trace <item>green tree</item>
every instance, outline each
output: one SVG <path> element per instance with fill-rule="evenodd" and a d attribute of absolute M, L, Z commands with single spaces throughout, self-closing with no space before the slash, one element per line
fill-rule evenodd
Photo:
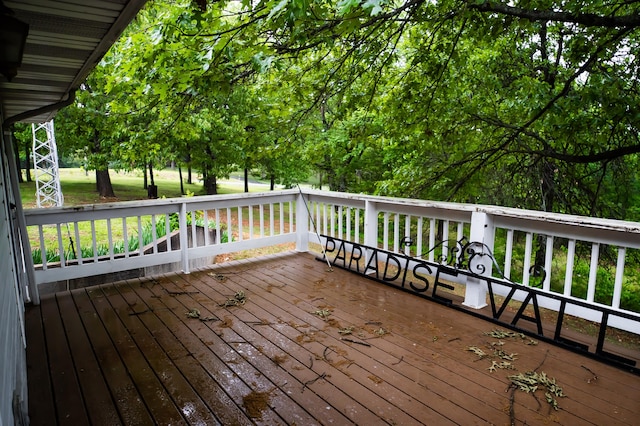
<path fill-rule="evenodd" d="M 634 2 L 531 1 L 510 3 L 456 0 L 391 2 L 342 0 L 338 3 L 270 0 L 258 3 L 223 1 L 155 1 L 150 2 L 105 62 L 110 66 L 106 88 L 112 94 L 126 95 L 111 106 L 123 105 L 125 114 L 153 117 L 143 143 L 160 142 L 166 158 L 181 158 L 200 169 L 208 192 L 215 192 L 215 180 L 234 168 L 257 169 L 283 182 L 306 173 L 303 161 L 323 174 L 332 189 L 461 201 L 490 203 L 563 212 L 627 218 L 637 213 L 637 200 L 627 192 L 639 186 L 636 174 L 640 122 L 637 60 L 640 6 Z M 129 141 L 132 154 L 139 143 L 137 137 Z"/>
<path fill-rule="evenodd" d="M 119 168 L 117 162 L 118 158 L 115 154 L 121 132 L 120 124 L 116 116 L 110 114 L 109 99 L 100 86 L 102 76 L 98 72 L 94 71 L 78 91 L 75 103 L 63 109 L 58 115 L 56 121 L 56 141 L 60 151 L 68 153 L 74 152 L 77 156 L 86 159 L 85 167 L 89 170 L 95 170 L 96 182 L 96 190 L 101 197 L 111 198 L 115 196 L 109 173 L 109 167 L 114 165 Z"/>

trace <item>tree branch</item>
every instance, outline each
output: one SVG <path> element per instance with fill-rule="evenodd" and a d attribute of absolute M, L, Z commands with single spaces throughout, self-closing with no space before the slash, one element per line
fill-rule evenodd
<path fill-rule="evenodd" d="M 558 22 L 573 23 L 587 27 L 625 28 L 635 28 L 640 26 L 640 14 L 634 14 L 614 16 L 603 16 L 590 13 L 577 13 L 546 10 L 532 10 L 515 7 L 499 2 L 486 1 L 481 3 L 474 3 L 469 1 L 466 6 L 470 9 L 482 12 L 492 12 L 530 20 L 531 21 L 551 21 Z"/>

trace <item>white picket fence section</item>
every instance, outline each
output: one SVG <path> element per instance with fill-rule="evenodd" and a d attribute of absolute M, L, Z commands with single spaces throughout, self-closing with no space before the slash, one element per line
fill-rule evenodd
<path fill-rule="evenodd" d="M 36 283 L 40 284 L 169 263 L 179 262 L 183 271 L 188 273 L 190 260 L 293 242 L 297 251 L 318 250 L 308 243 L 323 244 L 325 235 L 434 262 L 443 262 L 452 255 L 457 257 L 456 242 L 464 237 L 469 241 L 480 242 L 495 255 L 497 263 L 485 262 L 486 274 L 507 278 L 524 286 L 538 285 L 545 291 L 571 297 L 640 318 L 640 313 L 630 310 L 624 295 L 640 291 L 640 283 L 634 281 L 640 273 L 627 265 L 629 257 L 640 258 L 640 223 L 609 220 L 490 206 L 425 201 L 311 190 L 297 190 L 152 200 L 69 207 L 25 210 L 25 218 L 33 249 L 39 250 L 44 260 L 35 267 Z M 481 282 L 468 280 L 458 283 L 465 286 L 465 305 L 478 308 L 485 306 L 487 288 Z M 610 325 L 640 334 L 636 322 L 621 320 Z M 566 313 L 597 321 L 599 313 L 577 307 L 575 312 Z M 545 256 L 536 263 L 544 267 L 546 274 L 535 278 L 531 272 L 538 251 Z M 139 249 L 145 229 L 151 229 L 154 236 L 143 251 Z M 158 228 L 175 235 L 173 240 L 155 236 Z M 55 261 L 46 261 L 47 253 L 67 253 Z M 601 287 L 609 287 L 604 298 L 597 296 Z M 544 307 L 558 309 L 555 301 Z M 121 242 L 137 240 L 131 247 Z M 81 233 L 81 229 L 92 229 L 88 235 Z M 90 226 L 79 227 L 84 221 Z"/>

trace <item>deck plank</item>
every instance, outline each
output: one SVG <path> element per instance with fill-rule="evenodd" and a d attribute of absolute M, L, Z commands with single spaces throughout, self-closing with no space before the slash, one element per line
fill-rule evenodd
<path fill-rule="evenodd" d="M 288 300 L 293 300 L 295 307 L 289 311 L 296 313 L 295 323 L 304 324 L 313 324 L 319 333 L 314 336 L 314 340 L 321 341 L 334 350 L 347 356 L 336 360 L 335 364 L 345 370 L 350 377 L 357 377 L 363 386 L 367 386 L 384 395 L 389 395 L 389 389 L 384 387 L 391 380 L 397 388 L 395 392 L 405 393 L 404 398 L 409 404 L 399 404 L 417 416 L 419 420 L 426 423 L 445 422 L 445 417 L 426 419 L 426 414 L 433 411 L 427 404 L 437 401 L 439 411 L 449 417 L 449 421 L 461 424 L 471 424 L 491 415 L 495 416 L 499 411 L 485 410 L 486 404 L 482 403 L 477 406 L 478 414 L 473 414 L 467 409 L 469 401 L 465 400 L 465 404 L 457 405 L 451 402 L 448 396 L 451 386 L 445 382 L 445 390 L 442 395 L 433 392 L 434 385 L 432 378 L 424 369 L 414 368 L 411 372 L 402 374 L 402 370 L 409 366 L 409 360 L 404 359 L 405 355 L 390 356 L 387 352 L 377 350 L 376 345 L 384 340 L 367 341 L 373 346 L 366 347 L 340 341 L 337 331 L 342 325 L 333 321 L 325 322 L 309 313 L 326 306 L 324 295 L 320 298 L 317 293 L 311 295 L 318 303 L 318 307 L 295 299 L 297 295 L 303 294 L 288 285 L 280 284 L 294 292 L 278 299 L 271 295 L 279 291 L 279 285 L 266 284 L 270 288 L 263 296 L 271 300 L 267 303 L 262 301 L 256 303 L 262 307 L 269 305 L 267 309 L 281 320 L 283 313 L 278 307 Z M 417 357 L 413 361 L 420 364 L 432 364 L 431 358 Z M 403 361 L 400 366 L 393 366 L 402 357 Z M 344 327 L 356 323 L 352 321 L 343 323 Z M 234 275 L 229 275 L 231 282 Z M 417 400 L 410 395 L 416 395 Z M 359 321 L 362 325 L 366 321 Z M 390 380 L 383 380 L 386 376 Z M 352 310 L 354 306 L 348 306 Z M 364 369 L 363 365 L 370 369 Z M 398 348 L 394 348 L 396 353 Z"/>
<path fill-rule="evenodd" d="M 96 355 L 106 382 L 123 423 L 127 425 L 140 425 L 151 424 L 153 420 L 140 393 L 139 393 L 124 364 L 118 353 L 115 343 L 109 335 L 85 289 L 81 289 L 70 292 L 85 327 L 88 331 L 87 334 Z"/>
<path fill-rule="evenodd" d="M 62 293 L 27 311 L 29 381 L 39 377 L 44 385 L 29 391 L 45 400 L 30 404 L 33 424 L 46 424 L 35 410 L 41 405 L 44 411 L 66 413 L 73 402 L 61 400 L 60 390 L 69 386 L 71 395 L 82 394 L 80 408 L 92 424 L 101 424 L 99 414 L 127 425 L 153 423 L 263 425 L 364 424 L 535 424 L 634 425 L 640 415 L 640 377 L 543 342 L 527 346 L 528 339 L 515 338 L 501 339 L 507 352 L 517 353 L 514 370 L 488 371 L 492 360 L 479 358 L 467 349 L 474 345 L 489 351 L 498 340 L 484 333 L 496 328 L 494 324 L 338 269 L 331 272 L 309 254 L 288 253 L 230 262 L 196 270 L 189 274 L 166 274 Z M 539 390 L 534 396 L 510 389 L 508 375 L 535 369 L 555 378 L 568 397 L 558 399 L 559 411 L 553 410 Z M 245 291 L 246 303 L 240 306 L 220 306 L 237 291 Z M 194 308 L 212 321 L 203 321 L 186 315 Z M 95 413 L 101 400 L 111 404 L 106 413 Z M 259 408 L 249 403 L 256 395 L 262 398 Z M 353 334 L 345 336 L 338 331 L 353 326 Z M 326 319 L 316 314 L 323 308 L 331 312 Z M 56 368 L 43 372 L 49 362 Z M 64 424 L 66 419 L 58 417 L 57 424 Z M 44 328 L 40 315 L 47 318 Z"/>
<path fill-rule="evenodd" d="M 450 330 L 434 325 L 441 323 L 441 318 L 432 318 L 429 322 L 421 321 L 424 330 L 433 335 L 432 341 L 427 340 L 426 344 L 439 354 L 443 360 L 456 359 L 466 348 L 459 343 L 480 344 L 484 341 L 482 326 L 483 322 L 468 318 L 457 322 L 455 328 L 449 326 Z M 477 368 L 476 360 L 470 357 L 469 362 L 463 359 L 455 365 L 450 365 L 448 369 L 450 382 L 455 378 L 452 372 L 456 370 L 460 371 L 456 386 L 463 392 L 468 392 L 468 396 L 481 395 L 486 399 L 486 393 L 477 388 L 473 388 L 465 379 L 469 375 Z M 379 339 L 380 344 L 391 343 L 384 351 L 389 351 L 399 347 L 410 347 L 422 336 L 418 327 L 401 329 L 402 334 L 410 338 L 403 343 L 399 333 L 391 333 L 384 339 Z M 324 305 L 328 304 L 344 317 L 344 312 L 349 310 L 351 303 L 347 298 L 351 293 L 346 289 L 332 292 L 322 300 Z M 525 371 L 536 368 L 544 360 L 544 368 L 548 367 L 547 361 L 547 353 L 537 350 L 544 347 L 544 345 L 527 348 L 529 363 L 525 363 L 523 359 L 515 363 L 520 367 L 524 366 Z M 573 410 L 584 415 L 583 420 L 598 424 L 611 420 L 592 410 L 588 404 Z M 399 316 L 391 312 L 385 312 L 384 317 L 386 321 L 401 327 L 416 321 L 406 315 Z M 412 297 L 403 302 L 409 312 L 419 312 L 419 306 L 425 304 Z M 371 300 L 370 296 L 351 294 L 360 298 L 365 298 L 365 305 L 369 307 L 376 305 L 376 300 Z M 454 333 L 457 339 L 453 345 L 445 344 L 451 339 L 447 336 Z M 323 281 L 328 276 L 322 275 L 318 281 L 324 286 L 329 286 L 333 284 Z M 529 404 L 528 408 L 534 411 L 538 409 L 538 403 L 532 399 L 533 405 Z M 392 297 L 394 289 L 388 289 L 384 297 Z M 523 346 L 512 342 L 511 347 L 516 349 Z M 487 386 L 487 378 L 481 378 L 479 382 Z M 470 398 L 463 401 L 465 407 L 469 407 Z M 494 326 L 484 323 L 487 331 Z M 352 323 L 358 323 L 352 318 L 347 318 Z M 408 296 L 397 293 L 395 297 Z M 471 329 L 465 324 L 470 321 Z M 508 384 L 504 383 L 501 387 L 506 388 Z M 341 294 L 339 298 L 332 295 L 336 294 Z M 464 369 L 465 365 L 472 369 Z M 296 282 L 295 278 L 287 277 Z M 344 281 L 342 277 L 337 281 Z"/>
<path fill-rule="evenodd" d="M 144 304 L 125 286 L 120 286 L 101 286 L 100 288 L 113 309 L 118 315 L 123 325 L 130 334 L 140 351 L 167 393 L 171 398 L 188 423 L 212 425 L 221 424 L 206 406 L 199 395 L 185 378 L 156 340 L 154 336 L 140 320 L 137 307 Z"/>
<path fill-rule="evenodd" d="M 286 388 L 289 378 L 281 379 L 284 381 L 273 381 L 259 370 L 251 361 L 265 356 L 256 350 L 252 351 L 249 345 L 243 345 L 246 341 L 241 335 L 228 332 L 234 329 L 225 325 L 225 329 L 219 333 L 215 332 L 219 325 L 215 322 L 206 322 L 205 324 L 212 332 L 209 337 L 213 346 L 226 346 L 230 349 L 222 354 L 224 360 L 243 381 L 252 388 L 252 392 L 267 392 L 269 396 L 269 407 L 280 416 L 286 424 L 317 424 L 316 419 L 310 415 L 305 409 L 298 404 L 292 403 L 290 395 Z M 215 315 L 213 311 L 221 308 L 210 298 L 202 300 L 210 305 L 208 306 L 199 303 L 196 297 L 187 294 L 182 297 L 173 298 L 182 304 L 181 312 L 186 312 L 194 308 L 199 309 L 203 317 Z M 198 292 L 188 281 L 173 281 L 169 278 L 163 281 L 164 285 L 170 286 L 174 283 L 182 288 L 188 288 Z M 201 322 L 197 319 L 191 318 L 189 323 Z"/>
<path fill-rule="evenodd" d="M 328 309 L 332 311 L 331 320 L 324 329 L 335 338 L 337 330 L 348 326 L 354 327 L 354 331 L 368 329 L 366 341 L 371 347 L 360 347 L 356 344 L 350 344 L 354 361 L 363 366 L 365 360 L 373 358 L 386 368 L 380 372 L 370 371 L 366 374 L 377 374 L 385 383 L 392 382 L 401 390 L 411 395 L 419 395 L 422 401 L 439 401 L 438 408 L 457 423 L 469 423 L 475 416 L 482 419 L 497 415 L 501 410 L 488 404 L 486 400 L 475 398 L 474 394 L 480 392 L 485 388 L 467 379 L 460 387 L 464 392 L 456 393 L 458 400 L 451 398 L 450 383 L 454 376 L 451 370 L 441 368 L 434 360 L 431 347 L 434 342 L 432 335 L 421 334 L 411 341 L 400 342 L 400 336 L 392 332 L 397 326 L 381 316 L 379 311 L 367 312 L 365 316 L 359 317 L 350 313 L 358 310 L 354 308 L 354 299 L 346 295 L 342 299 L 330 300 L 331 294 L 336 292 L 331 289 L 320 299 L 314 294 L 310 300 L 300 302 L 295 306 L 302 307 L 304 311 L 314 311 L 318 309 Z M 273 287 L 269 293 L 273 294 L 271 302 L 277 304 L 281 300 L 288 300 L 300 292 L 291 285 L 287 284 L 283 287 Z M 389 333 L 376 338 L 375 331 L 382 329 Z M 418 377 L 422 380 L 416 384 L 413 377 Z M 398 293 L 396 297 L 406 297 L 406 294 Z M 405 317 L 401 321 L 412 321 Z"/>
<path fill-rule="evenodd" d="M 44 332 L 47 342 L 56 342 L 47 346 L 50 355 L 49 360 L 49 368 L 51 372 L 54 398 L 58 424 L 76 425 L 81 424 L 88 424 L 89 420 L 85 407 L 83 394 L 79 385 L 77 374 L 73 362 L 73 356 L 70 349 L 56 297 L 54 295 L 42 302 L 42 315 L 44 327 Z"/>
<path fill-rule="evenodd" d="M 92 424 L 101 424 L 118 425 L 121 421 L 117 409 L 109 391 L 92 347 L 73 300 L 68 293 L 63 293 L 56 296 L 59 308 L 59 313 L 63 322 L 69 344 L 71 354 L 78 375 L 78 379 L 89 419 Z"/>
<path fill-rule="evenodd" d="M 326 368 L 319 355 L 304 349 L 295 338 L 289 338 L 283 335 L 263 335 L 265 327 L 265 319 L 249 314 L 250 310 L 241 308 L 229 309 L 218 308 L 217 312 L 222 318 L 221 332 L 226 332 L 230 329 L 237 334 L 239 340 L 234 345 L 243 356 L 257 367 L 273 365 L 275 360 L 280 359 L 290 373 L 286 376 L 280 373 L 280 369 L 266 369 L 273 383 L 278 384 L 298 403 L 305 406 L 315 418 L 324 423 L 342 424 L 347 420 L 341 412 L 345 411 L 349 416 L 357 416 L 363 423 L 372 424 L 380 422 L 380 418 L 352 399 L 354 398 L 342 389 L 349 383 L 333 388 L 329 387 L 322 392 L 317 392 L 316 388 L 328 379 L 321 378 L 322 374 L 327 373 Z M 198 284 L 191 279 L 188 281 L 219 302 L 223 302 L 236 291 L 230 291 L 216 294 L 210 286 Z"/>
<path fill-rule="evenodd" d="M 186 329 L 181 320 L 168 312 L 169 308 L 162 301 L 160 296 L 156 296 L 148 288 L 147 283 L 136 280 L 128 280 L 126 292 L 131 291 L 143 302 L 153 314 L 140 315 L 139 318 L 143 321 L 167 354 L 171 358 L 183 375 L 187 378 L 203 399 L 209 408 L 223 424 L 250 425 L 251 421 L 237 406 L 219 383 L 210 375 L 204 367 L 185 346 L 184 340 Z"/>
<path fill-rule="evenodd" d="M 95 307 L 97 312 L 112 340 L 116 342 L 116 348 L 129 374 L 156 423 L 184 424 L 185 420 L 180 410 L 173 404 L 170 396 L 150 367 L 149 362 L 136 344 L 130 332 L 122 323 L 116 312 L 112 308 L 99 285 L 86 291 Z"/>
<path fill-rule="evenodd" d="M 238 365 L 241 358 L 234 349 L 218 336 L 204 323 L 199 321 L 187 321 L 186 313 L 189 309 L 179 300 L 190 296 L 186 294 L 174 294 L 182 290 L 170 285 L 163 286 L 162 279 L 154 280 L 154 285 L 148 287 L 155 297 L 160 298 L 168 309 L 156 312 L 162 321 L 174 330 L 196 362 L 200 363 L 207 372 L 229 395 L 234 404 L 242 408 L 244 399 L 255 391 L 262 392 L 267 392 L 271 390 L 270 386 L 261 383 L 261 387 L 255 389 L 249 386 L 256 375 L 256 371 L 245 371 L 246 364 Z M 258 424 L 283 424 L 282 419 L 270 407 L 260 412 L 260 416 L 251 419 Z M 248 376 L 248 380 L 242 380 L 244 375 Z M 174 292 L 169 294 L 167 290 Z"/>
<path fill-rule="evenodd" d="M 583 391 L 589 385 L 584 379 L 586 371 L 574 363 L 567 363 L 566 358 L 569 352 L 551 345 L 542 343 L 534 346 L 525 346 L 518 342 L 510 342 L 510 347 L 516 351 L 524 352 L 515 363 L 521 372 L 538 368 L 542 371 L 555 371 L 567 376 L 563 381 L 566 393 L 579 397 L 563 399 L 559 401 L 564 411 L 560 413 L 549 413 L 554 417 L 561 417 L 564 412 L 569 412 L 583 423 L 607 424 L 621 420 L 628 421 L 633 418 L 633 410 L 613 409 L 621 399 L 625 400 L 624 405 L 632 407 L 637 404 L 638 393 L 633 390 L 633 384 L 637 384 L 638 380 L 631 380 L 629 392 L 620 397 L 605 389 L 596 393 Z M 456 333 L 456 337 L 460 337 L 460 342 L 470 339 L 468 344 L 461 347 L 447 344 L 448 340 L 440 338 L 432 344 L 441 361 L 459 358 L 459 354 L 469 344 L 478 344 L 487 339 L 482 334 L 496 327 L 491 324 L 468 316 L 457 316 L 455 326 L 448 326 L 449 330 L 439 325 L 434 328 L 433 324 L 446 324 L 446 317 L 434 319 L 429 330 L 436 336 Z M 389 318 L 398 327 L 404 327 L 403 334 L 407 332 L 410 342 L 420 337 L 419 328 L 406 326 L 412 322 L 405 313 L 389 312 L 397 318 Z M 572 357 L 590 365 L 592 369 L 617 376 L 619 380 L 629 376 L 622 371 L 571 353 Z M 468 357 L 462 357 L 456 365 L 449 366 L 451 371 L 458 369 L 465 376 L 470 375 L 479 365 Z M 329 294 L 329 303 L 338 304 L 347 302 L 343 296 L 350 293 L 344 288 L 338 288 Z M 522 406 L 537 414 L 540 407 L 535 398 L 522 398 L 518 395 L 517 400 Z M 408 312 L 419 312 L 422 304 L 419 298 L 411 297 L 404 302 Z M 369 298 L 364 304 L 369 307 L 376 304 L 370 296 L 364 295 Z M 464 336 L 459 334 L 469 327 L 473 332 Z M 506 381 L 503 386 L 495 388 L 497 394 L 508 385 Z M 344 282 L 342 277 L 333 283 L 334 287 Z M 389 350 L 396 346 L 401 346 L 401 342 L 395 342 Z M 388 338 L 395 339 L 397 333 L 392 333 Z M 327 274 L 321 274 L 319 279 L 326 278 Z M 483 374 L 493 376 L 484 369 Z M 568 366 L 573 374 L 567 374 Z M 602 404 L 603 399 L 610 404 Z M 270 271 L 265 271 L 265 275 L 269 275 Z M 296 283 L 301 281 L 292 279 Z M 442 311 L 445 316 L 447 311 Z"/>
<path fill-rule="evenodd" d="M 30 410 L 30 422 L 34 425 L 44 425 L 56 418 L 56 412 L 53 394 L 50 372 L 48 367 L 49 363 L 49 355 L 47 349 L 44 332 L 40 307 L 29 307 L 25 313 L 25 328 L 27 331 L 27 350 L 26 355 L 28 387 L 28 393 L 29 401 L 37 401 L 38 406 L 38 410 Z"/>
<path fill-rule="evenodd" d="M 352 350 L 349 344 L 337 339 L 331 339 L 323 330 L 328 324 L 311 313 L 294 308 L 283 310 L 280 303 L 272 303 L 269 299 L 270 293 L 259 294 L 252 290 L 251 285 L 259 281 L 255 280 L 244 289 L 254 302 L 237 309 L 231 307 L 228 313 L 239 315 L 247 311 L 255 311 L 255 318 L 259 321 L 277 325 L 274 331 L 284 332 L 291 342 L 300 342 L 307 350 L 304 355 L 298 355 L 304 362 L 306 357 L 313 357 L 316 370 L 330 376 L 327 381 L 333 383 L 336 389 L 349 389 L 347 398 L 342 398 L 343 402 L 353 399 L 381 417 L 391 419 L 399 424 L 422 423 L 443 423 L 448 420 L 409 394 L 388 386 L 386 382 L 379 380 L 378 371 L 367 371 L 361 367 L 372 359 L 368 355 L 358 356 L 360 352 Z M 265 335 L 265 341 L 276 339 L 270 326 L 259 326 L 258 330 Z M 232 278 L 223 284 L 230 295 L 239 288 Z M 306 332 L 302 332 L 296 327 L 289 324 L 305 324 Z M 209 276 L 194 273 L 189 282 L 194 283 L 193 278 L 201 278 Z M 395 408 L 390 407 L 386 401 L 396 401 Z M 213 285 L 211 281 L 203 285 Z M 243 276 L 242 280 L 247 281 L 247 277 Z M 287 349 L 287 353 L 291 353 L 292 349 Z M 258 296 L 264 299 L 258 301 Z"/>

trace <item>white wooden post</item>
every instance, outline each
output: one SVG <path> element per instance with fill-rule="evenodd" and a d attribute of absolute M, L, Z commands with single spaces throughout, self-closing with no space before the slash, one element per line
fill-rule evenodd
<path fill-rule="evenodd" d="M 377 247 L 378 233 L 378 212 L 377 207 L 375 203 L 369 200 L 365 200 L 364 225 L 364 245 L 371 247 Z"/>
<path fill-rule="evenodd" d="M 188 250 L 188 238 L 187 231 L 188 233 L 187 224 L 187 205 L 185 201 L 180 204 L 179 223 L 179 232 L 180 244 L 182 267 L 183 272 L 186 274 L 190 273 L 189 265 Z"/>
<path fill-rule="evenodd" d="M 364 245 L 370 247 L 378 247 L 378 211 L 376 203 L 369 200 L 365 200 L 364 219 Z M 364 259 L 366 265 L 368 265 L 373 250 L 365 250 Z"/>
<path fill-rule="evenodd" d="M 482 249 L 479 244 L 476 250 L 480 250 L 488 248 L 493 254 L 495 229 L 493 222 L 493 218 L 486 213 L 477 211 L 472 213 L 469 241 L 473 243 L 483 243 Z M 486 282 L 474 277 L 467 277 L 464 305 L 476 309 L 480 309 L 487 306 L 486 300 L 487 288 Z M 484 271 L 482 275 L 491 276 L 492 270 L 492 264 L 491 260 L 487 255 L 480 258 L 474 258 L 474 266 L 480 262 L 484 267 Z M 474 267 L 474 272 L 478 272 Z"/>
<path fill-rule="evenodd" d="M 309 249 L 309 217 L 310 207 L 307 206 L 306 200 L 301 192 L 297 195 L 296 202 L 295 230 L 296 234 L 296 250 L 300 252 L 307 252 Z"/>

